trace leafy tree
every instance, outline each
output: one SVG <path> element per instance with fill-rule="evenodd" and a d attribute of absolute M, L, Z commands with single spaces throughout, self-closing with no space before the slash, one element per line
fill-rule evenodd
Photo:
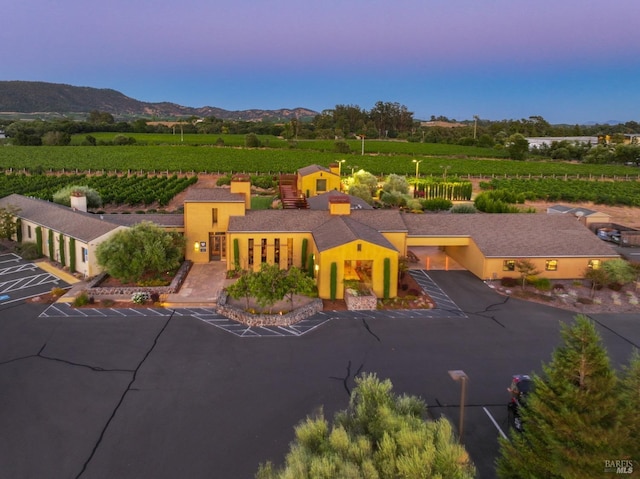
<path fill-rule="evenodd" d="M 315 280 L 304 271 L 294 266 L 287 270 L 285 276 L 284 292 L 290 303 L 293 310 L 294 306 L 294 295 L 311 295 L 316 289 L 316 285 Z"/>
<path fill-rule="evenodd" d="M 521 412 L 523 432 L 511 432 L 510 440 L 500 439 L 500 455 L 497 461 L 497 470 L 499 477 L 512 479 L 525 478 L 601 478 L 606 459 L 628 457 L 623 448 L 628 444 L 627 429 L 623 426 L 617 391 L 617 378 L 593 322 L 583 315 L 577 315 L 573 325 L 561 325 L 562 344 L 553 352 L 551 362 L 543 366 L 543 376 L 534 376 L 534 389 Z"/>
<path fill-rule="evenodd" d="M 107 112 L 101 112 L 97 110 L 92 110 L 89 114 L 88 123 L 99 125 L 97 124 L 114 124 L 115 122 L 114 116 Z"/>
<path fill-rule="evenodd" d="M 378 180 L 376 176 L 362 169 L 354 173 L 353 178 L 353 185 L 359 185 L 366 186 L 369 190 L 371 196 L 374 195 L 378 187 Z"/>
<path fill-rule="evenodd" d="M 516 133 L 508 138 L 506 143 L 506 147 L 509 153 L 510 158 L 516 160 L 525 160 L 529 149 L 529 144 L 526 138 L 522 134 Z"/>
<path fill-rule="evenodd" d="M 250 133 L 246 135 L 245 136 L 245 146 L 249 148 L 257 148 L 262 146 L 262 144 L 260 140 L 256 134 L 254 133 Z"/>
<path fill-rule="evenodd" d="M 0 207 L 0 238 L 12 239 L 13 235 L 17 233 L 17 227 L 19 223 L 17 223 L 16 215 L 19 213 L 20 209 L 12 205 L 5 207 Z"/>
<path fill-rule="evenodd" d="M 262 263 L 259 272 L 253 274 L 250 284 L 251 290 L 251 295 L 256 298 L 256 301 L 263 310 L 268 307 L 271 315 L 271 309 L 273 305 L 284 297 L 287 292 L 286 275 L 286 271 L 280 269 L 278 265 L 273 265 L 266 263 Z"/>
<path fill-rule="evenodd" d="M 252 294 L 252 289 L 253 271 L 243 271 L 239 278 L 233 283 L 226 288 L 228 293 L 232 298 L 236 299 L 245 298 L 245 308 L 248 309 L 249 307 L 249 300 Z"/>
<path fill-rule="evenodd" d="M 591 148 L 585 156 L 584 163 L 605 164 L 614 162 L 615 158 L 614 152 L 609 146 L 605 145 L 596 145 L 595 147 Z"/>
<path fill-rule="evenodd" d="M 601 267 L 606 274 L 608 284 L 616 284 L 623 285 L 631 282 L 636 279 L 636 273 L 633 267 L 624 259 L 619 258 L 617 259 L 609 260 L 602 263 Z"/>
<path fill-rule="evenodd" d="M 536 267 L 531 260 L 524 258 L 526 259 L 517 260 L 515 263 L 515 267 L 520 275 L 522 283 L 522 289 L 524 289 L 528 278 L 538 275 L 540 272 Z"/>
<path fill-rule="evenodd" d="M 406 176 L 399 175 L 395 174 L 390 174 L 386 179 L 382 187 L 383 191 L 388 192 L 397 192 L 401 194 L 409 194 L 409 185 Z"/>
<path fill-rule="evenodd" d="M 352 184 L 348 189 L 348 194 L 359 198 L 365 201 L 369 204 L 373 204 L 373 198 L 370 190 L 368 186 L 360 184 Z"/>
<path fill-rule="evenodd" d="M 444 417 L 434 421 L 425 419 L 426 405 L 419 397 L 393 394 L 390 380 L 381 381 L 373 373 L 356 378 L 356 386 L 352 392 L 348 408 L 336 414 L 333 424 L 329 424 L 321 412 L 315 417 L 309 417 L 295 428 L 295 438 L 286 457 L 284 466 L 279 470 L 269 462 L 261 465 L 256 475 L 257 479 L 314 478 L 451 478 L 463 479 L 475 477 L 475 468 L 463 446 L 457 443 L 450 423 Z"/>
<path fill-rule="evenodd" d="M 87 208 L 99 208 L 102 204 L 102 200 L 100 194 L 95 190 L 87 186 L 75 185 L 69 185 L 62 188 L 53 194 L 53 202 L 59 204 L 70 206 L 71 202 L 70 197 L 73 195 L 85 196 L 87 200 Z"/>
<path fill-rule="evenodd" d="M 146 277 L 160 278 L 168 271 L 177 270 L 184 256 L 185 244 L 184 238 L 177 234 L 166 232 L 159 227 L 149 222 L 142 222 L 130 228 L 118 231 L 111 237 L 99 245 L 96 250 L 96 257 L 99 264 L 112 276 L 124 282 L 134 282 Z"/>
<path fill-rule="evenodd" d="M 71 136 L 69 133 L 58 131 L 49 131 L 44 134 L 42 138 L 42 144 L 48 146 L 68 146 L 71 141 Z"/>
<path fill-rule="evenodd" d="M 606 271 L 602 268 L 587 268 L 584 273 L 584 278 L 591 281 L 591 298 L 595 297 L 595 292 L 603 287 L 608 281 L 608 276 Z"/>

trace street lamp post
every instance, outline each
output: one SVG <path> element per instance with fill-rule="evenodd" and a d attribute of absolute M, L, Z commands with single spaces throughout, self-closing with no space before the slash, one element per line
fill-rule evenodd
<path fill-rule="evenodd" d="M 448 373 L 453 380 L 457 382 L 461 382 L 460 414 L 459 419 L 459 439 L 461 443 L 463 442 L 464 420 L 464 415 L 466 392 L 466 384 L 468 377 L 463 370 L 449 370 Z"/>
<path fill-rule="evenodd" d="M 362 143 L 361 152 L 361 156 L 364 156 L 365 150 L 365 135 L 363 134 L 361 135 Z"/>
<path fill-rule="evenodd" d="M 338 172 L 339 176 L 341 176 L 341 172 L 342 162 L 343 164 L 346 160 L 344 159 L 337 161 L 338 165 Z"/>
<path fill-rule="evenodd" d="M 412 160 L 416 165 L 416 169 L 415 176 L 416 180 L 418 180 L 419 172 L 419 164 L 424 160 L 418 160 L 414 159 Z"/>

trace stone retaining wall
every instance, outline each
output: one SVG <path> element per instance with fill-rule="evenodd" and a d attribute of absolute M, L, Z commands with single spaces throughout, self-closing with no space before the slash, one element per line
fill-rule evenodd
<path fill-rule="evenodd" d="M 305 305 L 285 314 L 252 314 L 241 309 L 227 304 L 227 291 L 222 291 L 218 297 L 216 309 L 218 313 L 228 318 L 239 322 L 251 327 L 254 326 L 289 326 L 297 323 L 323 310 L 323 303 L 321 299 L 317 298 Z"/>
<path fill-rule="evenodd" d="M 102 273 L 97 276 L 88 284 L 87 293 L 92 297 L 120 297 L 128 299 L 135 293 L 142 292 L 150 294 L 155 293 L 160 295 L 171 294 L 178 292 L 184 281 L 192 265 L 192 261 L 184 261 L 177 272 L 169 286 L 138 286 L 116 287 L 101 287 L 100 283 L 108 276 L 107 273 Z"/>
<path fill-rule="evenodd" d="M 354 295 L 347 289 L 344 296 L 346 305 L 348 310 L 377 310 L 377 297 L 372 293 L 368 295 Z"/>

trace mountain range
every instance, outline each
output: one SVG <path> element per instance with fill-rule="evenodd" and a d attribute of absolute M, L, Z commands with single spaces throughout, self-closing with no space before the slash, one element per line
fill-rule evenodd
<path fill-rule="evenodd" d="M 304 108 L 269 110 L 256 109 L 232 111 L 210 106 L 197 108 L 184 106 L 169 102 L 150 103 L 131 98 L 113 89 L 102 89 L 44 82 L 26 81 L 0 81 L 0 115 L 20 117 L 20 114 L 32 115 L 41 113 L 43 117 L 59 116 L 64 117 L 81 117 L 95 110 L 112 114 L 116 119 L 139 118 L 172 119 L 184 117 L 215 117 L 220 119 L 253 121 L 268 120 L 272 121 L 296 119 L 302 120 L 314 117 L 318 112 Z"/>

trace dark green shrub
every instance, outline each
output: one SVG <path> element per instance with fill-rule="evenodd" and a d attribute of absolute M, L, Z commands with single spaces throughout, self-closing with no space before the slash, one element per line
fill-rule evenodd
<path fill-rule="evenodd" d="M 245 136 L 245 146 L 249 148 L 257 148 L 262 146 L 262 144 L 260 140 L 256 134 L 254 133 L 250 133 L 246 135 Z"/>
<path fill-rule="evenodd" d="M 510 277 L 504 277 L 500 279 L 501 285 L 501 286 L 509 288 L 511 288 L 519 285 L 519 279 Z"/>
<path fill-rule="evenodd" d="M 231 175 L 226 175 L 219 177 L 216 182 L 216 185 L 219 186 L 229 186 L 231 182 Z"/>
<path fill-rule="evenodd" d="M 420 202 L 423 208 L 424 209 L 430 211 L 446 211 L 452 208 L 454 204 L 450 200 L 443 198 L 433 198 L 431 199 L 425 199 Z"/>
<path fill-rule="evenodd" d="M 93 303 L 93 298 L 89 297 L 89 296 L 86 291 L 82 291 L 78 296 L 77 295 L 73 302 L 73 306 L 78 307 L 85 306 L 85 305 Z"/>
<path fill-rule="evenodd" d="M 307 238 L 303 238 L 302 242 L 301 259 L 301 265 L 304 270 L 307 260 L 307 256 L 308 240 Z"/>
<path fill-rule="evenodd" d="M 337 285 L 337 264 L 334 262 L 331 263 L 330 276 L 330 298 L 332 301 L 336 299 Z"/>
<path fill-rule="evenodd" d="M 336 141 L 334 144 L 334 152 L 344 154 L 350 153 L 351 149 L 349 145 L 346 141 Z"/>
<path fill-rule="evenodd" d="M 252 185 L 258 188 L 267 189 L 271 189 L 275 187 L 275 182 L 272 176 L 252 176 L 250 180 Z"/>
<path fill-rule="evenodd" d="M 235 270 L 239 270 L 240 266 L 240 259 L 239 242 L 238 238 L 234 238 L 233 246 L 234 250 L 233 249 L 234 264 L 234 268 Z"/>
<path fill-rule="evenodd" d="M 18 254 L 25 260 L 32 260 L 40 258 L 41 254 L 37 244 L 29 242 L 30 243 L 22 243 L 17 249 Z"/>
<path fill-rule="evenodd" d="M 388 299 L 390 296 L 390 285 L 391 281 L 390 276 L 390 258 L 384 258 L 383 285 L 383 295 L 384 299 Z"/>
<path fill-rule="evenodd" d="M 535 288 L 541 291 L 550 291 L 552 287 L 551 282 L 548 278 L 540 277 L 536 277 L 531 282 Z"/>
<path fill-rule="evenodd" d="M 453 206 L 450 210 L 451 213 L 460 214 L 472 214 L 477 213 L 477 209 L 472 205 L 470 204 L 460 204 Z"/>
<path fill-rule="evenodd" d="M 76 262 L 76 258 L 75 239 L 70 237 L 69 242 L 69 268 L 72 273 L 75 271 Z"/>

